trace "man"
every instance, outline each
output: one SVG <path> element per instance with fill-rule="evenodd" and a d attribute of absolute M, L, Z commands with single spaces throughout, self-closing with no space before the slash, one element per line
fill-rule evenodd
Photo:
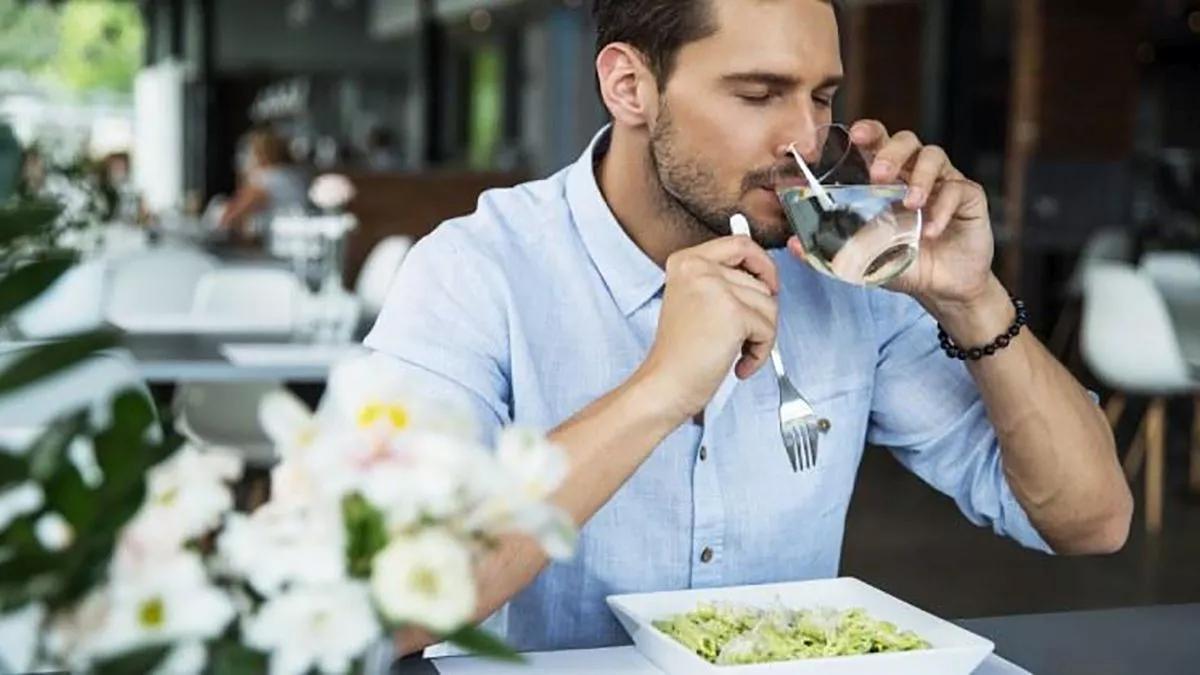
<path fill-rule="evenodd" d="M 942 353 L 936 322 L 963 348 L 989 344 L 1016 320 L 1011 299 L 990 271 L 993 245 L 984 193 L 952 167 L 943 151 L 905 132 L 891 136 L 876 122 L 857 122 L 853 138 L 877 154 L 872 176 L 880 183 L 906 179 L 911 207 L 924 207 L 928 221 L 918 265 L 890 290 L 865 290 L 822 277 L 789 254 L 786 222 L 769 184 L 770 169 L 787 161 L 786 147 L 831 119 L 831 103 L 842 74 L 835 12 L 821 0 L 597 0 L 597 78 L 612 121 L 576 164 L 545 180 L 483 195 L 476 213 L 444 224 L 412 251 L 367 345 L 398 358 L 423 392 L 468 398 L 491 429 L 514 421 L 546 427 L 571 458 L 572 472 L 555 499 L 583 528 L 576 558 L 549 566 L 531 542 L 513 537 L 480 566 L 480 619 L 507 604 L 494 623 L 521 650 L 594 647 L 628 640 L 603 601 L 611 593 L 758 583 L 836 576 L 847 507 L 865 442 L 890 448 L 904 465 L 955 500 L 967 518 L 1034 548 L 1062 553 L 1109 553 L 1124 545 L 1132 502 L 1116 459 L 1111 433 L 1089 394 L 1025 331 L 993 355 L 966 365 Z M 816 469 L 793 474 L 779 438 L 777 381 L 764 363 L 777 340 L 791 377 L 833 427 L 823 437 Z M 752 221 L 753 238 L 730 236 L 728 216 L 739 211 Z M 712 401 L 735 360 L 739 382 L 718 406 Z M 402 635 L 406 652 L 428 644 L 429 636 Z"/>

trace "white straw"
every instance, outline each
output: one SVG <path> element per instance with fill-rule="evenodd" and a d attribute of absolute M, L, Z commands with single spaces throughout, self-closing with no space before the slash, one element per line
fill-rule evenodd
<path fill-rule="evenodd" d="M 831 197 L 829 196 L 797 150 L 795 144 L 791 144 L 788 149 L 800 167 L 818 200 L 819 204 L 824 211 L 829 211 L 834 210 L 835 204 Z"/>
<path fill-rule="evenodd" d="M 730 217 L 730 223 L 731 233 L 734 235 L 738 235 L 751 236 L 750 228 L 747 220 L 745 216 L 739 213 L 737 213 Z"/>

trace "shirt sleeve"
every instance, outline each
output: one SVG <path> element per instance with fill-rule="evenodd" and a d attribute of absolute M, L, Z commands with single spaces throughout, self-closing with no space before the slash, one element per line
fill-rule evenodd
<path fill-rule="evenodd" d="M 962 362 L 945 357 L 939 346 L 936 322 L 911 297 L 880 291 L 871 293 L 872 312 L 881 338 L 868 436 L 869 442 L 890 448 L 896 459 L 925 482 L 954 499 L 961 512 L 976 526 L 988 526 L 999 535 L 1010 537 L 1029 548 L 1053 553 L 1013 494 L 1005 476 L 999 443 L 975 382 Z"/>
<path fill-rule="evenodd" d="M 511 421 L 505 285 L 498 266 L 469 242 L 469 237 L 450 221 L 413 247 L 397 274 L 376 323 L 364 341 L 366 347 L 395 359 L 405 380 L 431 400 L 448 401 L 470 407 L 480 428 L 482 442 L 491 443 L 499 429 Z"/>

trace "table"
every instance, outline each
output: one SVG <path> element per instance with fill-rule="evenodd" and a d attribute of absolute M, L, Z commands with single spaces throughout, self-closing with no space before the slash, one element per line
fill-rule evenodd
<path fill-rule="evenodd" d="M 1109 610 L 1011 616 L 958 622 L 962 627 L 994 640 L 999 654 L 1037 675 L 1182 675 L 1200 672 L 1200 604 L 1124 608 Z"/>
<path fill-rule="evenodd" d="M 956 621 L 965 628 L 996 642 L 996 653 L 1037 675 L 1184 675 L 1200 672 L 1200 604 L 1191 604 L 1001 617 Z M 438 671 L 432 661 L 421 659 L 396 661 L 391 671 L 392 675 L 436 675 Z"/>
<path fill-rule="evenodd" d="M 299 359 L 289 363 L 234 363 L 222 350 L 222 346 L 231 344 L 254 345 L 262 344 L 297 345 L 285 337 L 257 335 L 175 333 L 154 334 L 122 334 L 120 344 L 131 353 L 143 378 L 152 385 L 171 384 L 181 381 L 194 382 L 237 382 L 273 380 L 299 384 L 323 384 L 329 372 L 330 359 L 316 358 L 306 361 Z M 356 347 L 348 344 L 347 349 Z"/>

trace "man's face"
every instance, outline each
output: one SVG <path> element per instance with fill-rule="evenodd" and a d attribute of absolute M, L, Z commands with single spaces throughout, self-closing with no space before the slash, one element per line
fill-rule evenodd
<path fill-rule="evenodd" d="M 665 194 L 716 235 L 729 234 L 728 216 L 740 211 L 749 218 L 756 241 L 768 247 L 784 247 L 790 231 L 771 184 L 771 168 L 789 166 L 788 145 L 795 143 L 804 153 L 814 145 L 815 127 L 832 122 L 832 101 L 842 74 L 837 25 L 831 5 L 819 0 L 711 0 L 718 31 L 712 36 L 689 44 L 680 49 L 651 127 L 650 152 Z"/>

